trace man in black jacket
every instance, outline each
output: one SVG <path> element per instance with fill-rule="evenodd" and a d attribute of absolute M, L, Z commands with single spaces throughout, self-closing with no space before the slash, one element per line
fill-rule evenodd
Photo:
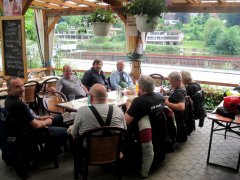
<path fill-rule="evenodd" d="M 89 70 L 85 72 L 83 77 L 82 79 L 82 83 L 87 87 L 90 89 L 94 84 L 98 83 L 104 85 L 109 92 L 110 89 L 106 76 L 102 70 L 103 62 L 101 60 L 95 59 L 93 62 L 93 67 Z"/>

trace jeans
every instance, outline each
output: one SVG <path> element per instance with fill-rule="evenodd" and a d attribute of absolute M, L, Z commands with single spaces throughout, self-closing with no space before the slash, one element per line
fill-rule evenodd
<path fill-rule="evenodd" d="M 52 138 L 52 143 L 58 147 L 63 146 L 66 142 L 68 139 L 67 128 L 65 127 L 63 127 L 63 117 L 59 114 L 55 116 L 54 115 L 53 121 L 51 126 L 48 126 L 48 130 L 51 138 Z"/>

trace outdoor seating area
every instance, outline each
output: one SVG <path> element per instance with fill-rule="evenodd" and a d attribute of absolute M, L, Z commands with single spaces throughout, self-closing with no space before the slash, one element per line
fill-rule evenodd
<path fill-rule="evenodd" d="M 239 13 L 240 1 L 224 0 L 90 0 L 2 0 L 0 4 L 0 33 L 2 65 L 0 69 L 0 178 L 5 180 L 26 179 L 32 180 L 49 179 L 110 180 L 114 179 L 185 180 L 239 180 L 240 154 L 240 97 L 239 66 L 240 58 L 234 56 L 240 55 L 240 43 L 238 22 L 231 22 L 230 13 Z M 166 23 L 168 12 L 175 12 L 176 21 Z M 161 43 L 154 40 L 165 40 L 160 36 L 155 39 L 154 33 L 163 35 L 167 32 L 166 42 Z M 198 53 L 207 49 L 208 58 L 202 58 Z M 190 58 L 183 47 L 195 51 Z M 179 32 L 177 39 L 172 37 Z M 231 42 L 235 35 L 237 40 Z M 215 54 L 221 58 L 214 58 Z M 222 17 L 219 13 L 225 13 Z"/>

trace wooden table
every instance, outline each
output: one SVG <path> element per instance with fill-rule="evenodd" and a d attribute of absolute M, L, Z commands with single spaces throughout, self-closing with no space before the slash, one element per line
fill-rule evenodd
<path fill-rule="evenodd" d="M 72 112 L 77 112 L 77 111 L 80 107 L 88 105 L 88 98 L 86 97 L 87 98 L 83 98 L 75 100 L 62 103 L 58 104 L 57 105 L 57 106 L 65 109 Z M 121 106 L 125 104 L 128 98 L 132 99 L 137 96 L 127 96 L 125 91 L 123 92 L 124 94 L 124 96 L 120 98 L 117 99 L 117 92 L 115 91 L 110 91 L 112 92 L 108 92 L 108 95 L 107 104 L 112 104 L 114 105 Z"/>
<path fill-rule="evenodd" d="M 211 129 L 209 145 L 207 161 L 208 164 L 211 164 L 223 167 L 232 169 L 236 171 L 237 172 L 239 171 L 240 159 L 240 151 L 239 151 L 237 167 L 236 168 L 228 167 L 230 166 L 225 166 L 218 164 L 210 162 L 210 157 L 212 142 L 212 140 L 214 132 L 219 131 L 225 131 L 225 135 L 224 133 L 225 139 L 227 136 L 227 132 L 230 132 L 240 136 L 240 114 L 236 115 L 234 119 L 227 118 L 222 116 L 215 113 L 215 109 L 212 113 L 208 115 L 208 119 L 212 120 L 212 125 Z M 222 103 L 218 106 L 222 106 L 223 105 L 223 101 Z M 213 126 L 217 125 L 216 126 L 216 127 Z"/>

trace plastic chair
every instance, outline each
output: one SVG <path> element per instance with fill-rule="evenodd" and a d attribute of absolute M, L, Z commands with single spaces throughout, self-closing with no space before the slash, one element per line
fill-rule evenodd
<path fill-rule="evenodd" d="M 78 178 L 79 173 L 81 172 L 81 168 L 83 168 L 83 180 L 87 180 L 88 172 L 88 166 L 92 165 L 93 166 L 99 166 L 112 163 L 116 163 L 116 169 L 117 175 L 119 180 L 121 179 L 120 158 L 120 147 L 123 137 L 127 130 L 118 127 L 108 126 L 104 126 L 106 127 L 101 127 L 89 130 L 81 135 L 79 139 L 75 140 L 77 141 L 73 150 L 74 158 L 74 178 Z M 79 147 L 82 150 L 78 151 Z M 86 146 L 84 145 L 86 141 Z"/>
<path fill-rule="evenodd" d="M 165 83 L 165 79 L 164 76 L 160 75 L 162 74 L 158 74 L 154 73 L 156 74 L 150 74 L 149 76 L 153 78 L 154 82 L 156 87 L 158 87 L 164 84 Z"/>
<path fill-rule="evenodd" d="M 26 84 L 24 85 L 25 89 L 25 92 L 23 96 L 23 100 L 28 104 L 29 104 L 30 107 L 34 109 L 37 114 L 38 112 L 38 108 L 36 96 L 37 96 L 37 91 L 39 87 L 39 83 L 36 81 L 30 80 L 32 81 L 30 81 Z"/>

